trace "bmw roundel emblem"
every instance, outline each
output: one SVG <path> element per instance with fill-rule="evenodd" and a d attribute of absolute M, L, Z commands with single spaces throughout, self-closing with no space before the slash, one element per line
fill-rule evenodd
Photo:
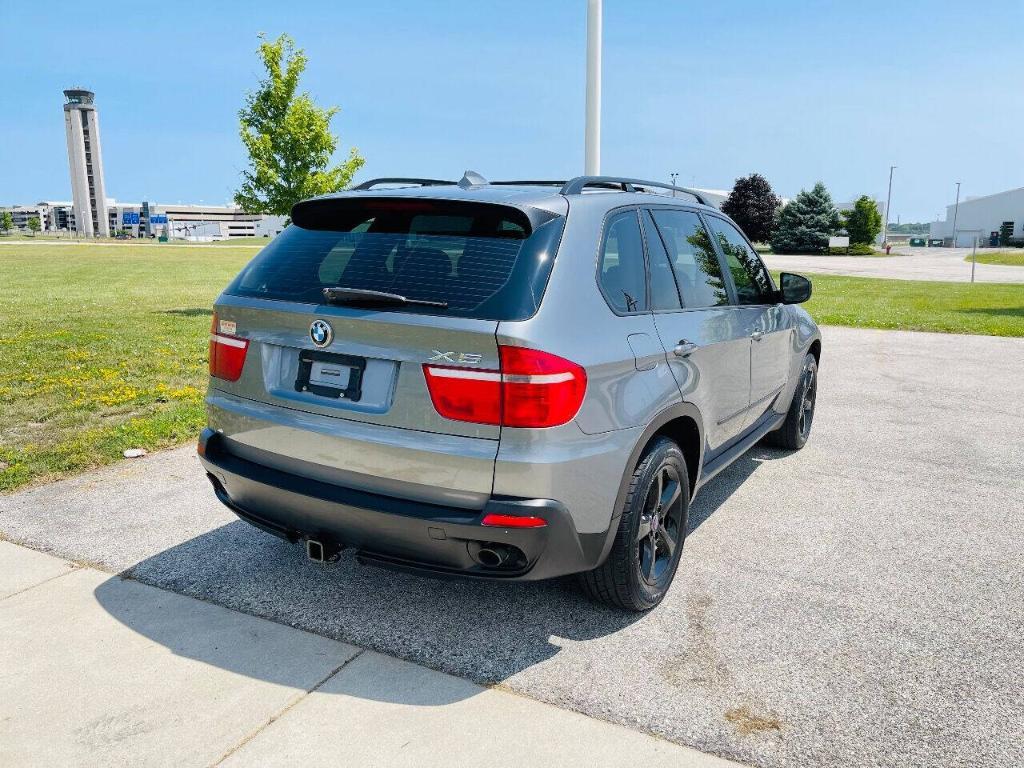
<path fill-rule="evenodd" d="M 310 324 L 309 334 L 311 339 L 316 346 L 321 347 L 325 347 L 329 345 L 333 338 L 333 329 L 326 321 L 317 319 Z"/>

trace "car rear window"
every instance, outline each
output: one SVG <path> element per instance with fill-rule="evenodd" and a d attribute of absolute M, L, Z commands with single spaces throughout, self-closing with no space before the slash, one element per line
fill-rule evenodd
<path fill-rule="evenodd" d="M 400 311 L 501 320 L 525 319 L 535 313 L 543 296 L 565 219 L 544 211 L 483 203 L 407 198 L 338 198 L 303 202 L 293 208 L 292 223 L 249 263 L 227 289 L 228 294 L 294 302 L 323 303 L 323 288 L 343 287 L 399 294 L 411 299 L 448 303 L 446 309 L 406 304 Z"/>

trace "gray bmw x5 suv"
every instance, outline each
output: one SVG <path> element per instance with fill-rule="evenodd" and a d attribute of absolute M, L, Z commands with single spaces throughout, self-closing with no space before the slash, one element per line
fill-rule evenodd
<path fill-rule="evenodd" d="M 217 300 L 210 339 L 209 421 L 197 447 L 217 497 L 246 522 L 293 542 L 302 542 L 313 560 L 334 560 L 343 547 L 352 547 L 360 561 L 419 571 L 497 579 L 541 579 L 576 573 L 591 596 L 623 608 L 643 611 L 658 604 L 674 579 L 686 534 L 688 507 L 699 488 L 764 437 L 789 450 L 803 447 L 812 425 L 821 342 L 817 326 L 798 305 L 812 293 L 808 279 L 784 273 L 778 287 L 739 228 L 695 191 L 632 179 L 584 176 L 564 182 L 489 182 L 469 171 L 460 182 L 379 178 L 347 192 L 300 202 L 292 210 L 292 223 L 248 264 Z"/>

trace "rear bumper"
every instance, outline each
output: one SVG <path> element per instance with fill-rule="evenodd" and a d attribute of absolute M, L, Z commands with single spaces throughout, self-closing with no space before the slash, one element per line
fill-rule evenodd
<path fill-rule="evenodd" d="M 569 511 L 556 500 L 492 496 L 481 510 L 469 510 L 409 500 L 344 487 L 271 468 L 232 454 L 222 438 L 211 429 L 204 430 L 199 440 L 200 457 L 219 500 L 246 522 L 293 543 L 305 539 L 354 548 L 362 562 L 431 573 L 508 580 L 538 580 L 597 568 L 607 553 L 608 533 L 578 534 Z M 484 543 L 512 546 L 521 554 L 515 563 L 498 568 L 484 567 L 474 555 Z M 481 525 L 486 514 L 543 517 L 548 525 L 538 528 L 507 528 Z"/>

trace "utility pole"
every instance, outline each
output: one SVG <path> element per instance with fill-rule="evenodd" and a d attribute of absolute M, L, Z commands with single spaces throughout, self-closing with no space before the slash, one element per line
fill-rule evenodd
<path fill-rule="evenodd" d="M 585 167 L 584 171 L 586 175 L 600 175 L 600 128 L 601 110 L 602 0 L 588 0 L 587 23 L 585 134 Z"/>
<path fill-rule="evenodd" d="M 960 192 L 961 182 L 957 181 L 956 184 L 957 189 L 955 206 L 954 211 L 954 215 L 952 237 L 952 247 L 955 248 L 957 241 L 957 227 L 958 209 Z"/>
<path fill-rule="evenodd" d="M 971 274 L 971 283 L 975 283 L 976 250 L 977 251 L 978 238 L 979 237 L 975 236 L 973 245 L 972 258 L 971 267 L 972 265 Z"/>
<path fill-rule="evenodd" d="M 888 229 L 891 201 L 891 197 L 893 173 L 897 166 L 890 166 L 890 172 L 885 217 L 885 222 L 883 232 L 883 248 L 887 243 Z"/>

